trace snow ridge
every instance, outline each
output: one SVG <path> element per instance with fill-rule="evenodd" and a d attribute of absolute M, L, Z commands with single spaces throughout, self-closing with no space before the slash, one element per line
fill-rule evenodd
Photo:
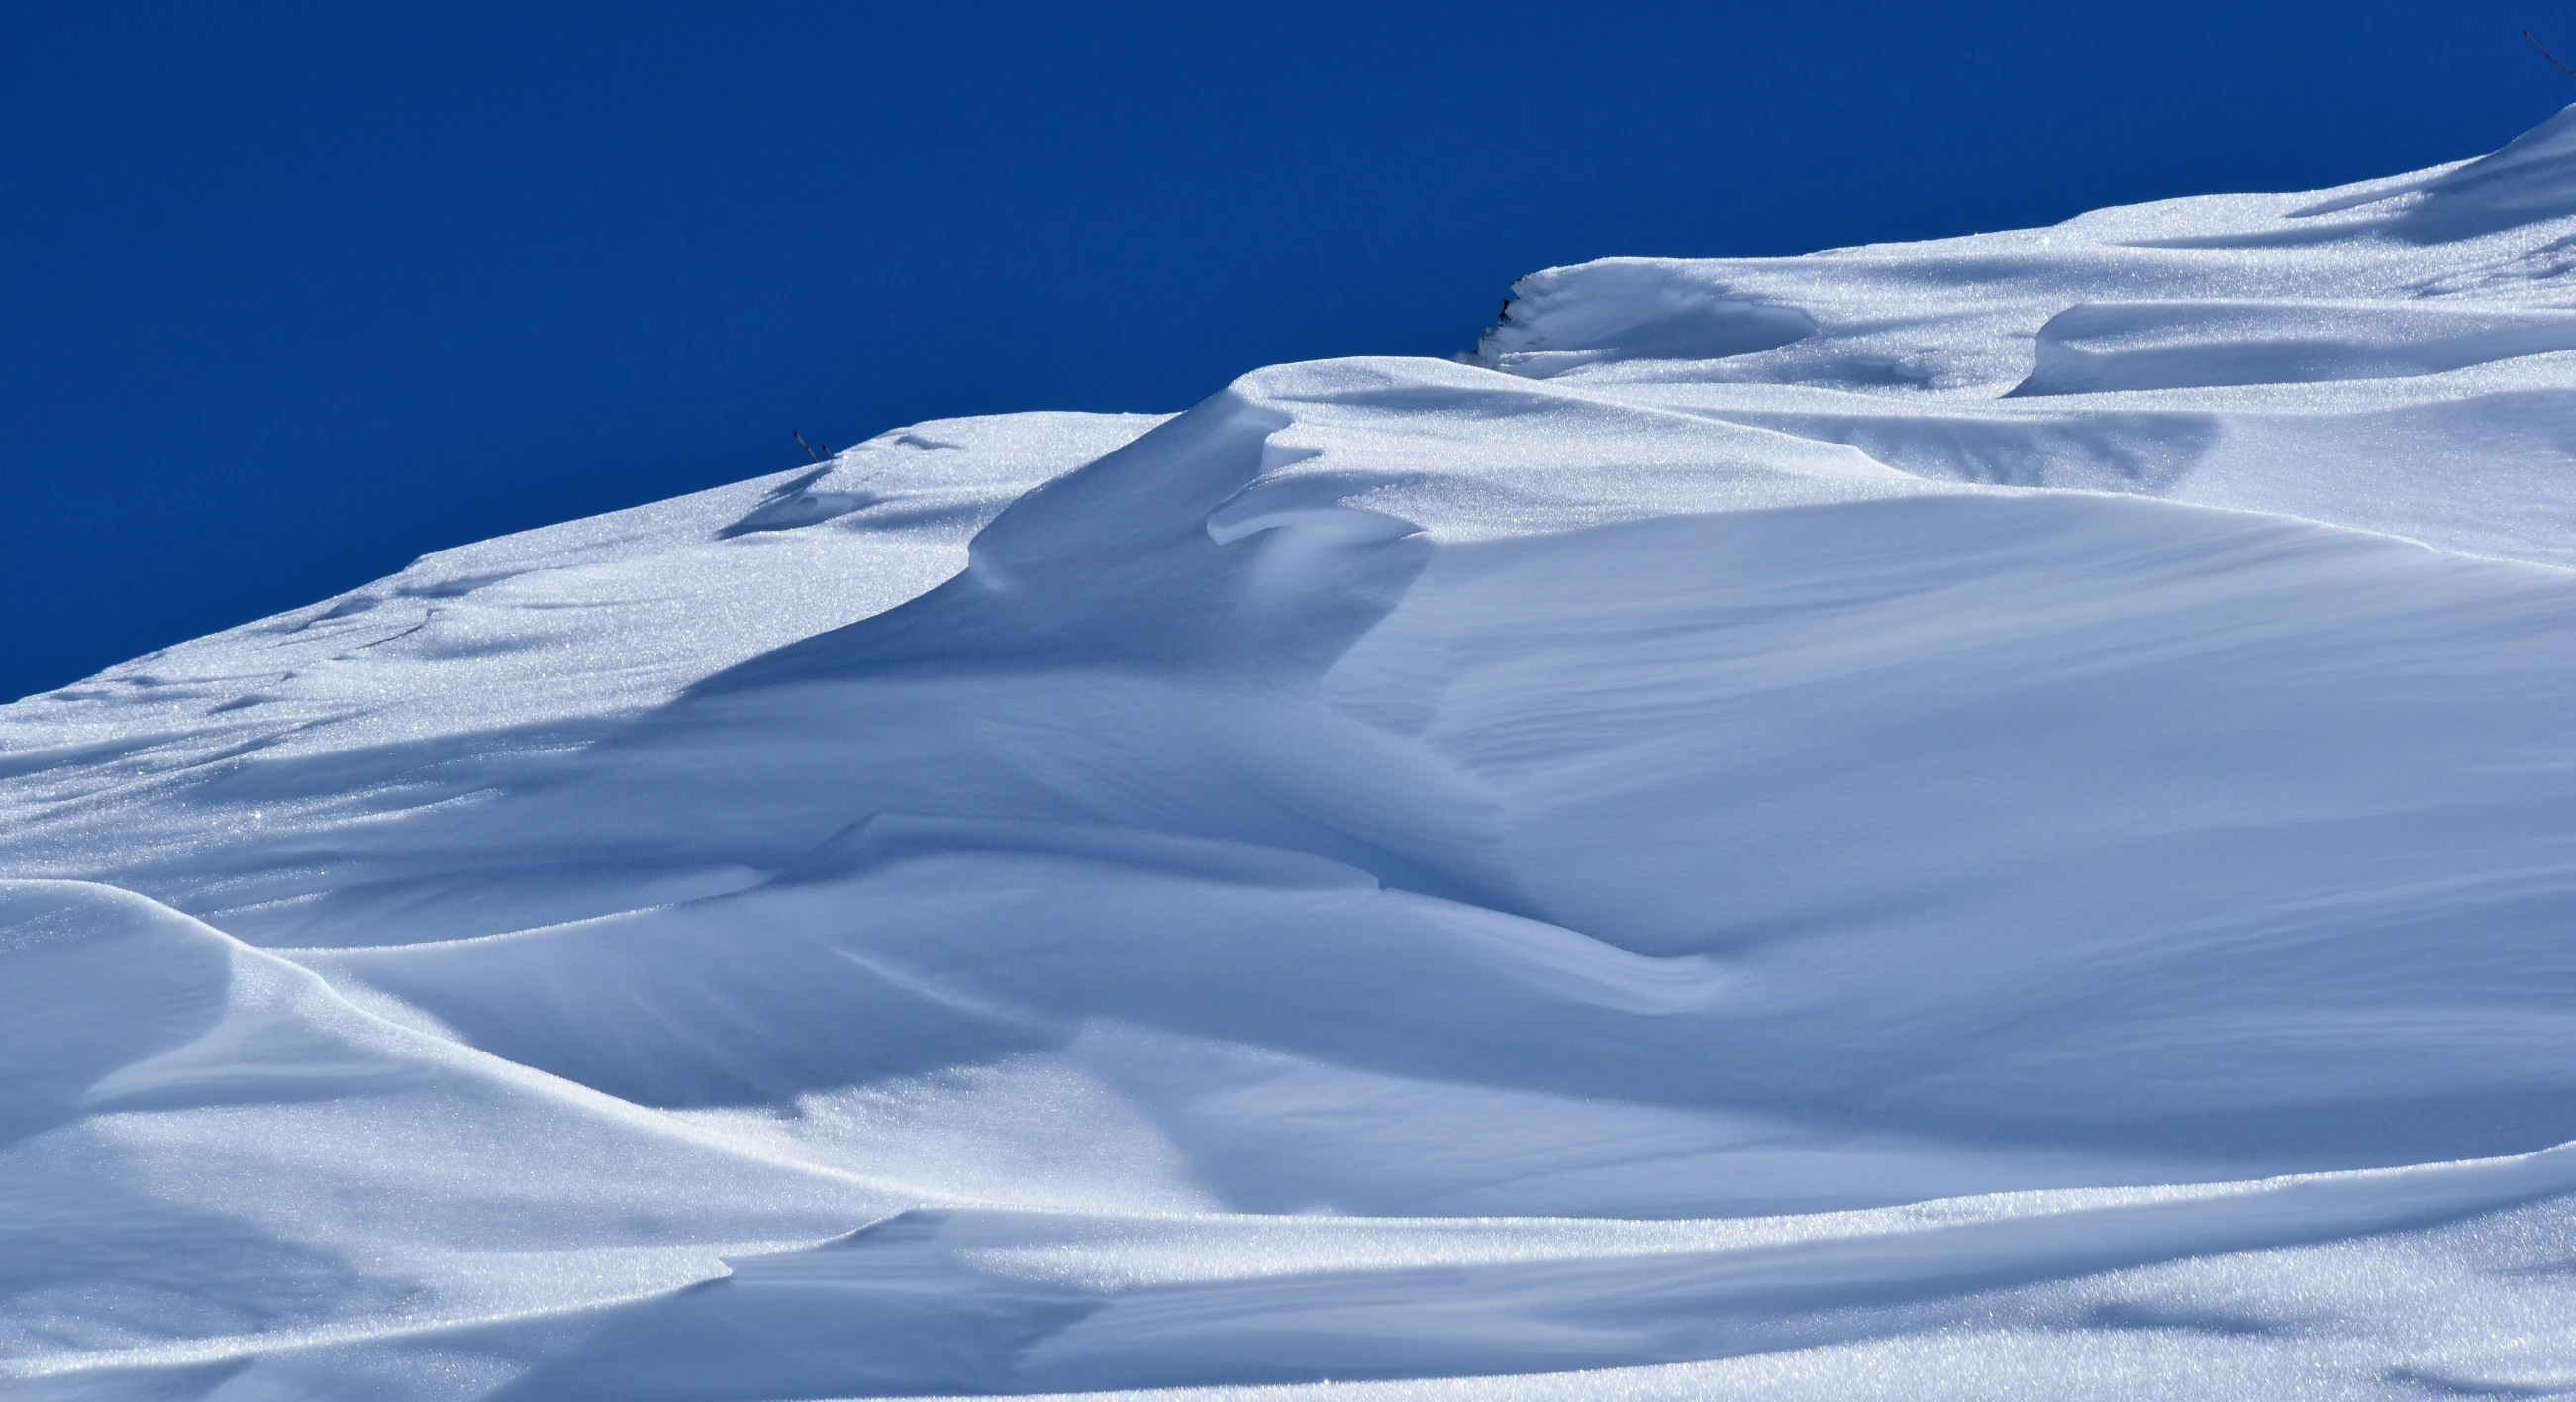
<path fill-rule="evenodd" d="M 164 651 L 0 713 L 0 1362 L 12 1396 L 741 1399 L 1182 1391 L 1212 1397 L 2401 1397 L 2576 1394 L 2576 729 L 2576 108 L 2482 160 L 2333 191 L 2162 201 L 2028 230 L 1768 260 L 1615 259 L 1532 274 L 1470 354 L 1271 366 L 1175 416 L 1031 414 L 913 425 L 796 472 L 440 553 L 356 592 Z"/>

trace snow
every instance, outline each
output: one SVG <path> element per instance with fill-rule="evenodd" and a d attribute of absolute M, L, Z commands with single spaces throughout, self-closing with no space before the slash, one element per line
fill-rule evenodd
<path fill-rule="evenodd" d="M 1534 274 L 1471 354 L 1264 368 L 1178 416 L 1035 414 L 917 424 L 796 472 L 436 554 L 363 590 L 154 654 L 0 715 L 0 1377 L 27 1398 L 737 1399 L 1077 1393 L 1202 1398 L 2398 1398 L 2576 1393 L 2576 578 L 2576 109 L 2481 161 L 2335 191 L 2163 201 L 2038 229 L 1774 260 L 1612 260 Z"/>

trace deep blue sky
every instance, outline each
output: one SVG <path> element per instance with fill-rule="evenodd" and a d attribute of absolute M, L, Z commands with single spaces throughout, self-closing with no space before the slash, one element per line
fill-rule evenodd
<path fill-rule="evenodd" d="M 2223 190 L 2312 188 L 2483 153 L 2576 96 L 2517 36 L 2529 25 L 2576 63 L 2576 4 L 2398 3 L 1467 5 L 156 5 L 19 2 L 0 8 L 0 518 L 0 699 L 55 686 L 155 647 L 358 585 L 427 550 L 797 465 L 791 428 L 839 445 L 921 418 L 1031 408 L 1176 410 L 1260 364 L 1351 353 L 1445 354 L 1469 345 L 1519 273 L 1608 254 L 1766 254 L 2045 223 L 2103 204 Z"/>

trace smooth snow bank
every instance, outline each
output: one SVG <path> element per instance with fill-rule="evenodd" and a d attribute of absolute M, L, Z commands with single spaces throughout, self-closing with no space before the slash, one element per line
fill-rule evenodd
<path fill-rule="evenodd" d="M 310 973 L 136 895 L 83 882 L 0 882 L 0 1088 L 0 1194 L 12 1247 L 1 1273 L 0 1376 L 34 1378 L 111 1366 L 190 1364 L 239 1358 L 270 1347 L 395 1334 L 442 1322 L 510 1316 L 648 1295 L 721 1274 L 721 1253 L 831 1235 L 847 1217 L 903 1201 L 850 1179 L 680 1135 L 636 1107 L 364 1014 Z"/>
<path fill-rule="evenodd" d="M 2576 349 L 2576 313 L 2521 313 L 2409 303 L 2119 302 L 2081 304 L 2050 319 L 2037 333 L 2035 372 L 2011 392 L 2016 395 L 2056 395 L 2116 391 L 2379 379 L 2434 374 L 2510 359 Z"/>
<path fill-rule="evenodd" d="M 29 1397 L 754 1398 L 1180 1390 L 1200 1397 L 2412 1397 L 2576 1392 L 2576 945 L 2576 487 L 2574 117 L 2562 115 L 2487 160 L 2339 191 L 2167 201 L 2013 233 L 1759 261 L 1614 260 L 1536 274 L 1466 360 L 1356 359 L 1261 369 L 1179 416 L 1022 415 L 918 425 L 806 470 L 430 556 L 394 578 L 0 709 L 0 1233 L 0 1375 Z"/>

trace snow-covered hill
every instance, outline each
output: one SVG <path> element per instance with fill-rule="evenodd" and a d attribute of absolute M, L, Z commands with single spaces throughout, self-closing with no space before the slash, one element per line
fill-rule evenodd
<path fill-rule="evenodd" d="M 2576 1005 L 2576 168 L 2576 108 L 2482 161 L 2334 192 L 2171 200 L 2031 230 L 1762 261 L 1615 260 L 1535 274 L 1471 356 L 1274 366 L 1173 417 L 1036 414 L 918 424 L 807 470 L 441 553 L 360 591 L 155 654 L 0 714 L 0 1373 L 25 1398 L 766 1399 L 1188 1388 L 1269 1398 L 2404 1398 L 2575 1393 Z"/>

